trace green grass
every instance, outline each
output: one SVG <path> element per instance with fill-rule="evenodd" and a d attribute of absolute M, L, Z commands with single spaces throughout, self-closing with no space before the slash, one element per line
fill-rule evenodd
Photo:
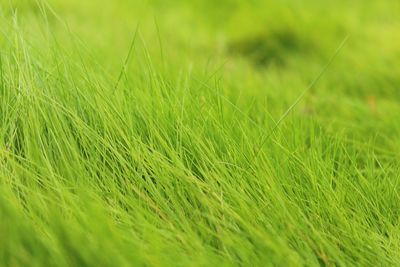
<path fill-rule="evenodd" d="M 400 4 L 395 1 L 340 0 L 326 3 L 318 0 L 298 1 L 213 1 L 47 0 L 1 0 L 0 5 L 0 266 L 400 266 L 400 36 Z M 317 81 L 313 83 L 335 53 L 334 59 Z M 347 35 L 348 41 L 336 52 Z"/>

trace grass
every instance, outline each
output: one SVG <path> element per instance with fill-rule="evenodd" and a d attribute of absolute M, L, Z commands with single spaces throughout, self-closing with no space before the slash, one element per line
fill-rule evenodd
<path fill-rule="evenodd" d="M 0 7 L 0 266 L 400 266 L 400 138 L 400 93 L 399 4 L 394 1 L 339 1 L 324 3 L 316 0 L 275 2 L 259 1 L 152 1 L 3 0 Z M 323 68 L 335 56 L 328 68 Z"/>

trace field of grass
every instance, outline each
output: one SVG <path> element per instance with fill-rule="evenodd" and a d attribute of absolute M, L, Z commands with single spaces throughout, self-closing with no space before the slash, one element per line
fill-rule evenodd
<path fill-rule="evenodd" d="M 202 1 L 122 0 L 0 0 L 0 266 L 400 266 L 400 2 L 388 0 L 289 1 L 237 0 Z"/>

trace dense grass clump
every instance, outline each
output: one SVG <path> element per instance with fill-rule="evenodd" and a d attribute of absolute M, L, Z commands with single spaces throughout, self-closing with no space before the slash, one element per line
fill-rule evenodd
<path fill-rule="evenodd" d="M 400 61 L 398 4 L 393 1 L 338 1 L 328 4 L 313 0 L 286 5 L 259 1 L 166 1 L 16 0 L 0 2 L 0 266 L 400 266 L 400 93 Z"/>

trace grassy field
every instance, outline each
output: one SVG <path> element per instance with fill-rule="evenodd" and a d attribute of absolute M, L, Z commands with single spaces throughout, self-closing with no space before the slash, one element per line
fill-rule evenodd
<path fill-rule="evenodd" d="M 118 0 L 0 0 L 0 266 L 400 266 L 400 2 L 387 0 L 290 1 L 234 0 L 204 1 Z"/>

